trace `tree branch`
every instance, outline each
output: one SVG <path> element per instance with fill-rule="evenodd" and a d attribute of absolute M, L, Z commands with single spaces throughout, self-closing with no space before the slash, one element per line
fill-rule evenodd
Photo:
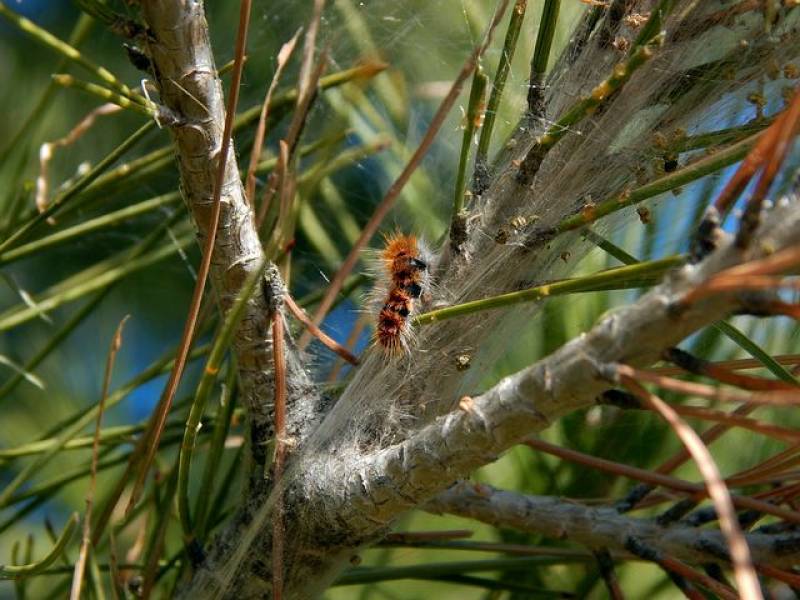
<path fill-rule="evenodd" d="M 411 508 L 426 503 L 477 468 L 495 460 L 504 451 L 572 411 L 592 405 L 598 395 L 610 386 L 602 366 L 615 361 L 643 367 L 657 361 L 663 352 L 702 327 L 752 306 L 753 295 L 727 293 L 679 309 L 681 299 L 719 271 L 792 245 L 800 236 L 800 204 L 795 198 L 773 209 L 758 232 L 760 243 L 746 254 L 735 247 L 730 239 L 724 239 L 719 248 L 699 264 L 686 266 L 668 276 L 666 281 L 633 304 L 605 317 L 589 332 L 572 341 L 548 357 L 504 379 L 480 396 L 462 399 L 458 408 L 409 433 L 404 441 L 370 452 L 334 439 L 332 448 L 314 447 L 314 452 L 299 452 L 287 468 L 284 513 L 286 517 L 285 590 L 287 597 L 309 597 L 333 580 L 359 548 L 380 539 L 393 520 Z M 271 538 L 270 503 L 243 513 L 220 538 L 214 554 L 186 591 L 186 597 L 213 588 L 244 597 L 269 597 L 271 573 L 268 557 Z M 601 543 L 613 547 L 620 545 L 609 538 Z M 757 550 L 758 561 L 765 550 Z"/>
<path fill-rule="evenodd" d="M 151 34 L 148 50 L 155 68 L 162 103 L 180 117 L 171 129 L 180 171 L 183 195 L 194 221 L 200 243 L 208 236 L 212 211 L 217 158 L 221 149 L 225 111 L 221 84 L 215 66 L 202 2 L 183 2 L 179 0 L 143 0 L 142 5 L 143 15 Z M 253 294 L 234 340 L 243 398 L 250 423 L 251 480 L 258 481 L 263 477 L 268 458 L 266 445 L 273 435 L 273 388 L 269 330 L 270 300 L 267 296 L 270 288 L 266 287 Z M 225 174 L 221 189 L 221 211 L 212 259 L 211 277 L 220 307 L 224 313 L 231 307 L 247 277 L 262 262 L 263 250 L 255 227 L 252 209 L 246 201 L 234 150 L 228 151 Z M 290 407 L 295 403 L 314 408 L 297 410 L 305 427 L 318 403 L 318 397 L 295 354 L 287 359 Z M 280 290 L 281 284 L 273 279 L 273 286 Z"/>
<path fill-rule="evenodd" d="M 744 56 L 738 44 L 714 29 L 698 29 L 710 3 L 683 0 L 677 3 L 664 26 L 667 41 L 652 59 L 640 67 L 624 87 L 609 98 L 605 107 L 576 124 L 547 155 L 530 186 L 520 186 L 516 179 L 519 164 L 542 131 L 522 120 L 513 139 L 504 145 L 491 170 L 493 176 L 485 192 L 469 204 L 467 240 L 458 254 L 446 245 L 435 264 L 435 287 L 430 307 L 452 305 L 510 292 L 565 276 L 594 245 L 582 239 L 578 230 L 553 237 L 556 226 L 567 218 L 591 214 L 592 207 L 607 201 L 621 209 L 638 176 L 650 185 L 663 179 L 649 172 L 648 159 L 655 154 L 653 135 L 660 131 L 694 127 L 716 105 L 740 91 L 743 84 L 762 75 L 769 56 L 781 62 L 800 53 L 800 29 L 795 28 L 796 16 L 785 19 L 786 37 L 796 43 L 768 47 L 756 27 L 764 25 L 757 18 L 742 24 L 739 33 L 761 48 Z M 401 365 L 365 360 L 341 398 L 340 403 L 365 402 L 363 391 L 375 380 L 391 393 L 393 404 L 421 424 L 449 412 L 473 376 L 458 370 L 454 358 L 467 353 L 475 364 L 492 364 L 518 326 L 520 316 L 497 310 L 465 318 L 416 328 L 411 358 Z M 609 75 L 621 59 L 619 50 L 603 42 L 596 27 L 577 56 L 569 47 L 548 76 L 546 88 L 547 123 L 555 119 Z M 705 62 L 696 51 L 700 40 L 713 44 L 723 59 Z M 626 4 L 630 13 L 646 14 L 657 3 L 653 0 L 635 0 Z M 652 195 L 637 195 L 639 202 L 675 188 L 670 184 Z M 709 75 L 723 70 L 737 74 L 734 80 Z M 603 224 L 610 228 L 623 217 L 618 211 Z M 401 427 L 387 440 L 406 435 Z M 525 312 L 527 317 L 538 309 L 532 304 Z M 695 174 L 692 163 L 684 168 Z M 676 201 L 666 196 L 662 202 Z"/>
<path fill-rule="evenodd" d="M 793 244 L 800 234 L 800 207 L 796 200 L 773 210 L 759 232 L 760 246 L 746 255 L 727 240 L 701 264 L 685 266 L 637 302 L 606 317 L 590 331 L 543 360 L 505 379 L 477 398 L 462 398 L 460 408 L 436 419 L 408 435 L 404 441 L 366 454 L 360 448 L 342 446 L 298 455 L 287 497 L 289 520 L 286 529 L 293 532 L 287 561 L 286 590 L 290 598 L 300 590 L 307 592 L 310 571 L 322 585 L 340 571 L 347 557 L 360 547 L 378 539 L 395 518 L 411 508 L 428 501 L 451 483 L 493 460 L 504 451 L 568 413 L 593 404 L 597 395 L 610 386 L 601 366 L 614 361 L 643 366 L 658 361 L 661 353 L 698 329 L 752 305 L 752 295 L 727 294 L 705 299 L 680 311 L 676 308 L 685 295 L 721 270 Z M 262 556 L 270 533 L 258 519 L 247 536 L 259 545 L 233 554 L 248 564 L 243 571 L 257 577 L 244 577 L 249 593 L 268 594 L 269 567 L 252 556 Z"/>
<path fill-rule="evenodd" d="M 586 334 L 576 338 L 548 357 L 506 378 L 477 398 L 463 398 L 459 409 L 440 417 L 393 446 L 356 458 L 340 449 L 324 471 L 336 474 L 327 481 L 313 480 L 315 498 L 308 498 L 320 515 L 336 515 L 336 523 L 326 524 L 334 529 L 344 524 L 354 538 L 372 535 L 403 511 L 434 496 L 451 482 L 494 460 L 500 453 L 572 411 L 592 405 L 596 397 L 611 385 L 604 377 L 602 366 L 613 361 L 644 367 L 657 361 L 663 352 L 702 327 L 752 306 L 753 295 L 728 294 L 706 299 L 677 311 L 678 302 L 690 291 L 724 269 L 796 243 L 800 232 L 800 206 L 795 198 L 790 204 L 774 209 L 759 232 L 761 242 L 758 249 L 745 255 L 728 240 L 704 262 L 675 271 L 665 282 L 633 304 L 606 317 Z"/>
<path fill-rule="evenodd" d="M 442 493 L 424 507 L 426 511 L 437 513 L 449 513 L 491 524 L 501 528 L 512 528 L 558 540 L 568 540 L 590 548 L 604 547 L 624 553 L 631 537 L 660 552 L 682 561 L 696 565 L 716 564 L 725 568 L 730 567 L 725 540 L 719 531 L 695 528 L 679 523 L 666 527 L 659 526 L 655 520 L 628 517 L 609 507 L 589 507 L 557 497 L 527 495 L 500 490 L 487 485 L 462 482 Z M 748 533 L 745 536 L 755 564 L 789 569 L 796 564 L 800 533 L 789 532 L 780 534 Z"/>
<path fill-rule="evenodd" d="M 381 407 L 366 420 L 388 420 L 388 411 L 398 409 L 405 419 L 399 427 L 377 427 L 379 443 L 360 445 L 336 430 L 322 447 L 304 439 L 323 409 L 291 342 L 287 340 L 288 434 L 299 442 L 294 461 L 289 462 L 281 491 L 285 521 L 284 590 L 287 597 L 310 597 L 333 579 L 356 549 L 379 538 L 393 520 L 410 508 L 430 500 L 448 486 L 554 420 L 590 404 L 609 384 L 600 375 L 604 364 L 617 361 L 641 367 L 655 362 L 663 351 L 704 326 L 748 307 L 748 296 L 731 294 L 705 299 L 679 312 L 676 301 L 721 269 L 791 243 L 800 236 L 800 212 L 796 203 L 776 209 L 759 230 L 760 244 L 746 255 L 726 243 L 701 263 L 681 269 L 638 302 L 611 315 L 549 357 L 505 379 L 479 397 L 462 399 L 459 410 L 451 410 L 465 381 L 459 372 L 431 359 L 388 365 L 382 360 L 365 361 L 331 413 L 376 401 Z M 437 303 L 452 304 L 514 289 L 522 282 L 557 276 L 561 253 L 568 247 L 576 260 L 586 249 L 573 231 L 545 244 L 546 234 L 565 218 L 583 211 L 589 198 L 615 198 L 633 178 L 631 165 L 651 148 L 653 131 L 690 125 L 728 95 L 763 73 L 763 62 L 797 55 L 795 30 L 775 48 L 762 49 L 761 22 L 756 20 L 718 48 L 719 62 L 697 65 L 696 39 L 669 36 L 686 28 L 699 37 L 708 34 L 693 24 L 705 3 L 683 1 L 667 26 L 667 44 L 600 110 L 582 120 L 579 129 L 568 132 L 544 160 L 529 187 L 516 184 L 518 163 L 535 142 L 537 130 L 523 127 L 498 159 L 497 173 L 484 194 L 471 205 L 470 221 L 481 224 L 469 230 L 463 254 L 444 254 L 437 267 Z M 223 120 L 222 89 L 216 75 L 201 1 L 143 0 L 144 15 L 154 37 L 150 50 L 157 70 L 162 102 L 185 120 L 173 127 L 184 192 L 201 238 L 206 236 Z M 270 597 L 271 499 L 252 486 L 237 514 L 212 546 L 208 559 L 183 594 L 206 598 L 222 587 L 229 596 Z M 268 458 L 264 444 L 272 433 L 272 381 L 268 319 L 272 299 L 283 292 L 275 278 L 252 300 L 235 341 L 245 403 L 252 426 L 252 474 L 259 477 Z M 229 153 L 222 193 L 222 210 L 211 275 L 221 307 L 227 309 L 250 271 L 259 263 L 262 251 L 237 171 L 234 151 Z M 554 119 L 606 77 L 620 59 L 615 50 L 589 33 L 582 52 L 566 54 L 547 82 L 547 119 Z M 497 312 L 420 328 L 416 345 L 427 357 L 456 356 L 462 348 L 480 349 L 504 315 Z M 537 216 L 506 243 L 497 238 L 510 219 L 521 216 Z M 748 53 L 742 53 L 738 41 L 749 36 L 756 40 Z M 652 7 L 653 0 L 635 1 L 633 9 Z M 735 77 L 714 76 L 723 64 Z M 379 390 L 384 397 L 371 398 L 367 390 Z"/>

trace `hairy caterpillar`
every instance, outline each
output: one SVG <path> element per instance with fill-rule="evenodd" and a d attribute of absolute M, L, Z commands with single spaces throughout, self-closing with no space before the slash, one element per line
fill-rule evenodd
<path fill-rule="evenodd" d="M 384 282 L 377 284 L 374 293 L 378 302 L 383 301 L 376 320 L 375 342 L 380 346 L 387 357 L 391 357 L 408 350 L 408 343 L 411 332 L 409 320 L 415 309 L 419 299 L 428 292 L 430 284 L 430 262 L 427 251 L 415 236 L 397 232 L 385 237 L 385 247 L 380 256 L 382 276 L 387 278 Z"/>

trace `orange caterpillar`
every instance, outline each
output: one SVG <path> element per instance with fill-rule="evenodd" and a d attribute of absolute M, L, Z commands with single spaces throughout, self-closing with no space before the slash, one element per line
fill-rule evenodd
<path fill-rule="evenodd" d="M 416 301 L 427 291 L 429 280 L 429 262 L 421 258 L 425 253 L 415 236 L 398 233 L 385 237 L 386 246 L 381 254 L 384 274 L 388 275 L 388 285 L 381 286 L 377 289 L 384 292 L 383 303 L 378 315 L 375 337 L 377 343 L 387 356 L 394 356 L 407 349 L 410 330 L 409 317 L 414 311 Z"/>

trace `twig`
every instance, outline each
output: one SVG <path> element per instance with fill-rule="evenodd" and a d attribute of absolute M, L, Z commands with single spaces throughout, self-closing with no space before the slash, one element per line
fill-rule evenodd
<path fill-rule="evenodd" d="M 706 487 L 702 484 L 694 483 L 668 476 L 658 472 L 625 465 L 547 443 L 542 440 L 530 438 L 522 443 L 535 449 L 606 472 L 612 473 L 647 483 L 651 485 L 657 485 L 698 498 L 706 497 L 707 492 Z M 767 502 L 763 502 L 750 497 L 733 495 L 732 500 L 734 506 L 743 509 L 752 509 L 776 516 L 793 523 L 800 524 L 800 512 L 795 511 L 776 506 Z"/>
<path fill-rule="evenodd" d="M 691 454 L 705 481 L 707 489 L 719 516 L 720 527 L 728 542 L 735 575 L 740 594 L 746 599 L 762 599 L 762 595 L 756 574 L 753 568 L 749 550 L 738 523 L 730 494 L 710 453 L 696 432 L 687 425 L 668 404 L 644 388 L 634 379 L 635 375 L 626 370 L 626 365 L 618 365 L 617 370 L 624 384 L 656 411 L 660 413 L 673 429 Z"/>
<path fill-rule="evenodd" d="M 685 267 L 636 302 L 605 317 L 589 331 L 544 359 L 502 379 L 487 391 L 462 403 L 459 407 L 428 422 L 399 442 L 362 457 L 355 468 L 344 458 L 330 456 L 328 470 L 335 475 L 324 483 L 324 504 L 314 504 L 310 508 L 329 506 L 332 501 L 337 507 L 335 520 L 325 522 L 325 527 L 367 536 L 415 501 L 424 501 L 441 492 L 451 481 L 465 476 L 497 454 L 546 428 L 564 415 L 592 404 L 597 396 L 608 388 L 608 380 L 601 376 L 600 366 L 615 360 L 625 360 L 643 366 L 656 362 L 665 349 L 674 346 L 688 335 L 736 311 L 742 305 L 734 298 L 716 299 L 692 308 L 677 319 L 670 308 L 675 299 L 728 264 L 744 259 L 729 242 L 698 266 Z M 800 222 L 796 206 L 779 204 L 770 214 L 760 234 L 771 240 L 774 250 L 794 242 Z M 704 485 L 677 480 L 642 469 L 631 471 L 633 475 L 651 483 L 666 483 L 669 488 L 702 498 L 706 492 Z M 800 513 L 751 498 L 734 496 L 734 506 L 775 515 L 793 523 L 800 523 Z M 404 472 L 408 464 L 414 464 L 415 477 L 411 480 L 384 477 L 386 472 Z M 616 466 L 604 461 L 603 468 L 618 473 Z M 312 485 L 315 491 L 319 489 L 320 481 L 315 478 Z"/>
<path fill-rule="evenodd" d="M 277 64 L 276 69 L 263 102 L 256 130 L 247 174 L 245 179 L 246 183 L 245 196 L 252 206 L 254 205 L 256 181 L 256 169 L 259 162 L 266 133 L 270 105 L 275 90 L 285 67 L 294 49 L 301 31 L 299 28 L 292 38 L 282 46 L 277 56 Z"/>
<path fill-rule="evenodd" d="M 527 99 L 528 117 L 533 118 L 540 118 L 544 116 L 545 109 L 544 102 L 544 76 L 546 72 L 559 14 L 560 0 L 545 0 L 542 10 L 539 31 L 537 35 L 535 47 L 530 66 L 530 75 Z"/>
<path fill-rule="evenodd" d="M 0 579 L 6 579 L 27 576 L 35 574 L 45 569 L 60 556 L 64 552 L 76 529 L 79 517 L 77 513 L 73 513 L 70 517 L 61 534 L 54 544 L 53 547 L 46 556 L 38 561 L 21 565 L 0 565 Z"/>
<path fill-rule="evenodd" d="M 347 348 L 341 345 L 326 334 L 314 324 L 304 311 L 294 300 L 288 292 L 283 298 L 285 304 L 294 317 L 298 320 L 321 342 L 328 348 L 352 365 L 358 365 L 360 361 Z"/>
<path fill-rule="evenodd" d="M 652 518 L 636 518 L 620 514 L 609 506 L 588 506 L 576 500 L 555 496 L 530 495 L 498 489 L 488 485 L 469 482 L 459 482 L 424 505 L 424 510 L 436 514 L 444 512 L 488 524 L 501 529 L 511 529 L 591 548 L 603 547 L 610 549 L 614 561 L 627 561 L 641 557 L 625 548 L 630 536 L 643 543 L 645 547 L 682 562 L 694 565 L 710 563 L 728 567 L 729 559 L 724 549 L 724 537 L 719 531 L 694 527 L 682 522 L 661 526 Z M 800 537 L 796 531 L 777 533 L 749 532 L 746 536 L 759 570 L 766 564 L 785 569 L 793 564 L 794 552 L 781 552 L 778 548 L 789 548 Z M 415 547 L 446 547 L 456 549 L 506 552 L 514 554 L 552 555 L 587 559 L 586 553 L 570 547 L 532 547 L 464 541 L 416 543 Z"/>
<path fill-rule="evenodd" d="M 481 195 L 488 185 L 489 174 L 488 169 L 488 153 L 494 126 L 498 111 L 524 19 L 528 0 L 516 0 L 510 19 L 503 46 L 485 112 L 485 116 L 476 154 L 472 186 L 472 192 L 476 195 Z"/>
<path fill-rule="evenodd" d="M 284 566 L 283 562 L 284 554 L 283 488 L 281 483 L 286 455 L 286 403 L 287 399 L 286 376 L 286 366 L 284 348 L 283 316 L 278 308 L 273 316 L 273 353 L 275 384 L 275 433 L 276 445 L 273 472 L 274 484 L 278 494 L 273 515 L 272 564 L 272 595 L 277 600 L 281 600 L 283 595 L 284 577 Z"/>
<path fill-rule="evenodd" d="M 226 170 L 228 153 L 231 143 L 231 134 L 238 101 L 252 0 L 241 0 L 239 24 L 237 33 L 235 63 L 232 77 L 231 90 L 228 100 L 221 148 L 219 153 L 214 192 L 212 213 L 202 252 L 202 258 L 194 291 L 176 359 L 166 387 L 152 420 L 152 426 L 142 438 L 139 444 L 146 448 L 144 457 L 139 466 L 139 471 L 126 510 L 127 514 L 138 501 L 150 466 L 158 448 L 159 442 L 173 398 L 181 378 L 191 346 L 203 297 L 203 293 L 210 269 L 221 208 L 221 192 Z"/>
<path fill-rule="evenodd" d="M 93 440 L 90 473 L 89 486 L 86 497 L 86 512 L 84 518 L 82 539 L 78 558 L 75 565 L 70 596 L 70 600 L 80 600 L 83 577 L 91 540 L 91 517 L 94 500 L 99 452 L 100 432 L 106 399 L 108 395 L 113 367 L 122 342 L 122 330 L 130 315 L 126 315 L 118 325 L 112 340 L 107 358 L 100 402 L 98 407 Z"/>

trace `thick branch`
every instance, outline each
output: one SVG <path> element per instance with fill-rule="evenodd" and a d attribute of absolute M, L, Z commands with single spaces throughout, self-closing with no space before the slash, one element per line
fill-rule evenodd
<path fill-rule="evenodd" d="M 222 90 L 214 62 L 202 2 L 186 2 L 178 0 L 144 0 L 142 4 L 143 14 L 152 37 L 148 49 L 155 68 L 162 102 L 179 116 L 178 123 L 171 128 L 180 170 L 183 194 L 194 221 L 201 244 L 208 232 L 212 210 L 217 157 L 221 148 L 225 112 Z M 212 260 L 211 278 L 222 310 L 227 312 L 247 277 L 261 262 L 263 252 L 250 206 L 246 201 L 233 146 L 227 155 L 226 171 L 221 193 L 221 212 Z M 272 435 L 272 383 L 269 335 L 269 302 L 263 289 L 253 295 L 234 340 L 243 398 L 250 419 L 252 472 L 262 475 L 268 458 L 265 445 Z M 316 406 L 316 396 L 298 361 L 292 355 L 289 359 L 290 402 L 297 401 Z M 307 411 L 297 408 L 302 418 L 308 419 Z"/>
<path fill-rule="evenodd" d="M 800 205 L 796 200 L 773 210 L 760 230 L 758 247 L 745 255 L 727 240 L 702 263 L 682 268 L 634 304 L 610 314 L 585 335 L 575 339 L 550 356 L 503 380 L 479 397 L 462 399 L 459 408 L 422 426 L 402 442 L 371 452 L 343 444 L 299 454 L 289 468 L 284 511 L 291 536 L 287 539 L 285 589 L 288 597 L 308 597 L 334 579 L 357 549 L 380 538 L 392 521 L 409 509 L 428 502 L 455 481 L 497 458 L 501 453 L 570 412 L 592 405 L 596 397 L 611 385 L 603 376 L 603 366 L 614 362 L 643 366 L 656 362 L 663 352 L 697 330 L 752 306 L 753 296 L 730 294 L 709 298 L 680 311 L 677 304 L 687 293 L 723 269 L 793 244 L 800 236 Z M 219 552 L 203 577 L 195 578 L 190 595 L 219 583 L 217 572 L 231 573 L 221 581 L 227 593 L 236 593 L 243 597 L 270 597 L 270 568 L 267 558 L 271 536 L 269 503 L 231 530 L 226 552 Z"/>
<path fill-rule="evenodd" d="M 284 514 L 286 518 L 285 577 L 287 597 L 309 597 L 346 566 L 349 553 L 379 537 L 387 525 L 408 509 L 430 500 L 452 483 L 565 414 L 589 405 L 609 384 L 598 376 L 601 366 L 612 361 L 644 366 L 657 360 L 661 352 L 702 327 L 748 306 L 745 298 L 732 295 L 707 299 L 679 314 L 673 304 L 709 276 L 750 257 L 725 245 L 700 264 L 684 268 L 635 304 L 610 315 L 584 336 L 450 412 L 464 381 L 461 373 L 435 359 L 486 346 L 487 334 L 503 319 L 500 312 L 423 328 L 416 333 L 422 361 L 399 364 L 369 359 L 360 368 L 332 412 L 367 424 L 355 433 L 346 420 L 331 419 L 309 440 L 301 440 L 296 460 L 287 468 Z M 516 163 L 534 143 L 536 130 L 523 129 L 500 157 L 493 182 L 472 208 L 475 223 L 462 256 L 444 256 L 437 268 L 436 302 L 452 304 L 515 288 L 520 283 L 559 276 L 560 254 L 568 248 L 575 260 L 585 249 L 574 235 L 563 235 L 548 245 L 531 243 L 532 235 L 581 210 L 590 198 L 614 198 L 632 179 L 633 158 L 649 154 L 654 130 L 691 125 L 716 103 L 762 73 L 763 53 L 742 53 L 739 40 L 752 37 L 760 49 L 769 45 L 760 35 L 762 23 L 754 19 L 718 52 L 736 78 L 713 77 L 718 64 L 698 64 L 694 39 L 668 38 L 668 45 L 627 83 L 604 110 L 588 117 L 547 156 L 530 188 L 516 185 Z M 199 4 L 165 0 L 146 0 L 146 12 L 158 42 L 153 50 L 166 104 L 188 119 L 175 133 L 187 197 L 202 236 L 210 204 L 213 158 L 219 146 L 222 105 Z M 220 585 L 230 597 L 270 597 L 270 503 L 251 496 L 221 539 L 185 594 L 204 598 Z M 213 276 L 222 304 L 260 254 L 231 153 Z M 271 384 L 268 363 L 265 299 L 258 297 L 237 341 L 248 409 L 256 427 L 270 428 Z M 548 87 L 548 118 L 556 117 L 610 73 L 620 56 L 590 35 L 584 48 L 555 70 Z M 757 253 L 785 246 L 800 235 L 800 211 L 795 206 L 781 208 L 761 230 Z M 707 4 L 684 0 L 666 28 L 672 33 L 690 25 Z M 511 219 L 522 216 L 534 223 L 502 243 L 497 241 Z M 796 54 L 794 30 L 774 50 L 778 61 Z M 291 406 L 292 397 L 315 397 L 302 384 L 290 391 L 289 415 L 298 423 L 305 413 Z M 715 32 L 690 27 L 707 44 L 716 39 Z M 395 428 L 389 414 L 393 409 L 405 420 Z M 650 7 L 654 0 L 636 0 L 635 7 Z"/>
<path fill-rule="evenodd" d="M 696 566 L 712 563 L 728 568 L 727 546 L 721 532 L 687 526 L 679 523 L 668 527 L 661 527 L 654 520 L 633 518 L 622 515 L 615 509 L 606 507 L 589 507 L 556 497 L 526 495 L 494 489 L 489 486 L 460 483 L 440 495 L 426 506 L 426 510 L 437 513 L 445 512 L 481 521 L 502 528 L 512 528 L 560 540 L 568 540 L 592 548 L 604 548 L 625 552 L 629 539 L 633 537 L 650 548 Z M 791 569 L 797 562 L 797 551 L 800 546 L 800 533 L 790 532 L 781 534 L 747 533 L 746 538 L 755 564 Z"/>
<path fill-rule="evenodd" d="M 600 373 L 602 365 L 613 362 L 644 366 L 656 362 L 664 351 L 699 329 L 740 310 L 747 310 L 752 296 L 730 294 L 707 299 L 681 311 L 676 310 L 677 303 L 689 291 L 723 269 L 795 243 L 800 235 L 800 207 L 795 199 L 791 204 L 774 210 L 760 231 L 760 245 L 747 257 L 728 241 L 702 264 L 682 268 L 637 302 L 606 317 L 586 334 L 575 339 L 547 358 L 503 380 L 482 395 L 461 403 L 461 408 L 437 419 L 400 443 L 331 469 L 337 475 L 326 482 L 315 481 L 317 499 L 324 500 L 325 513 L 336 515 L 339 526 L 344 523 L 354 537 L 361 531 L 367 537 L 406 509 L 431 498 L 451 482 L 492 461 L 501 453 L 531 434 L 540 431 L 559 418 L 573 411 L 593 404 L 597 395 L 610 386 Z M 339 453 L 343 460 L 354 460 L 348 453 Z"/>

